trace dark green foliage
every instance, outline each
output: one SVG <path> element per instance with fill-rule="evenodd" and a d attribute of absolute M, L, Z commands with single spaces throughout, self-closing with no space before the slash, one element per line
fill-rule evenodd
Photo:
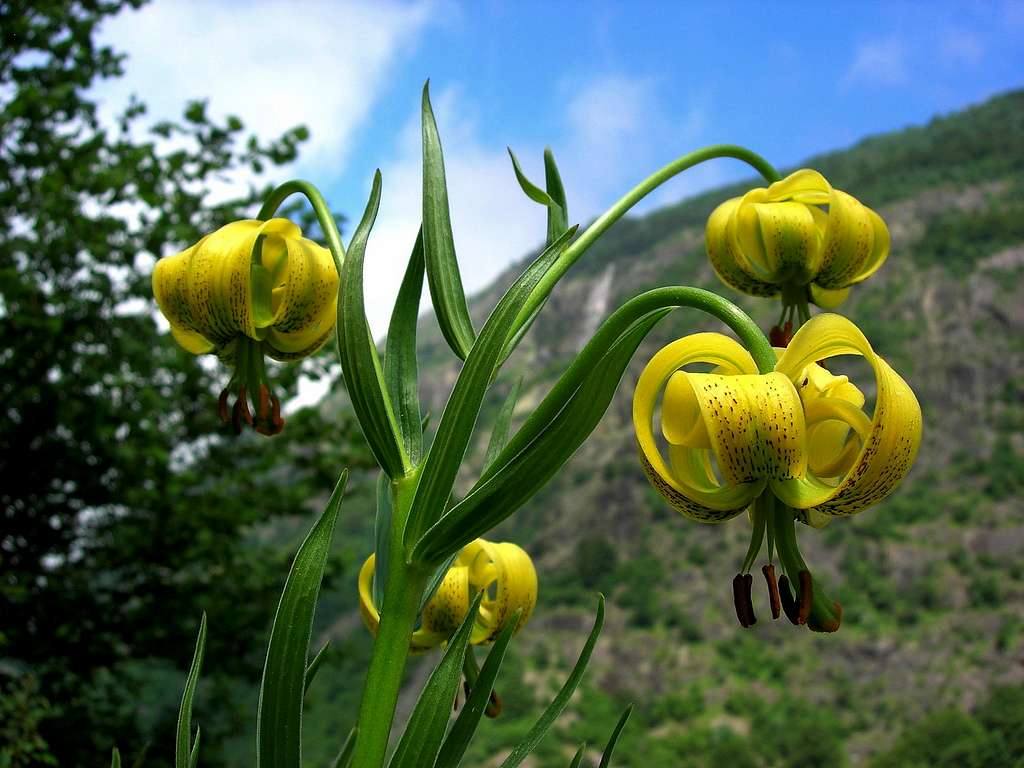
<path fill-rule="evenodd" d="M 318 416 L 295 414 L 282 440 L 225 439 L 216 418 L 216 395 L 228 377 L 223 367 L 210 373 L 161 332 L 155 320 L 148 275 L 153 258 L 186 245 L 233 219 L 251 215 L 263 190 L 213 204 L 207 199 L 207 184 L 235 170 L 259 170 L 292 161 L 307 131 L 298 127 L 268 144 L 246 134 L 237 118 L 214 122 L 202 101 L 186 105 L 182 119 L 153 126 L 148 138 L 136 139 L 147 126 L 143 104 L 126 105 L 115 126 L 103 124 L 87 90 L 99 80 L 120 75 L 122 58 L 93 39 L 102 20 L 138 2 L 65 2 L 0 6 L 0 80 L 5 94 L 0 115 L 0 392 L 5 408 L 0 424 L 0 617 L 0 662 L 36 681 L 17 750 L 29 745 L 67 765 L 94 764 L 108 757 L 116 740 L 125 765 L 133 765 L 148 743 L 147 766 L 169 765 L 180 677 L 162 688 L 156 707 L 140 707 L 146 679 L 168 664 L 186 667 L 201 606 L 209 612 L 211 629 L 204 682 L 219 691 L 196 707 L 203 722 L 204 766 L 222 765 L 219 742 L 233 728 L 228 692 L 259 676 L 263 642 L 287 564 L 283 541 L 242 535 L 280 514 L 305 514 L 307 501 L 329 488 L 346 453 L 366 457 L 360 444 L 339 446 L 337 429 L 327 431 Z M 275 371 L 282 396 L 293 391 L 296 370 Z M 330 433 L 333 441 L 325 452 L 308 438 Z M 170 136 L 181 149 L 166 149 L 159 143 Z M 294 462 L 283 478 L 282 456 Z M 131 215 L 117 213 L 120 203 L 133 209 Z"/>
<path fill-rule="evenodd" d="M 617 551 L 603 534 L 598 533 L 586 536 L 577 542 L 575 556 L 576 572 L 579 580 L 584 587 L 591 590 L 605 591 L 613 584 L 616 577 Z"/>

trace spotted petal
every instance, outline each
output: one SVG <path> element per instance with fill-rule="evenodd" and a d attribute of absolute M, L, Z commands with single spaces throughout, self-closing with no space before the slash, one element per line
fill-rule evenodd
<path fill-rule="evenodd" d="M 827 515 L 852 515 L 865 509 L 888 495 L 908 472 L 916 456 L 922 433 L 921 410 L 913 392 L 903 379 L 879 356 L 875 354 L 866 338 L 849 320 L 835 314 L 822 314 L 813 318 L 800 329 L 778 361 L 775 370 L 799 384 L 811 363 L 839 355 L 854 354 L 864 356 L 874 371 L 877 389 L 874 413 L 870 421 L 857 416 L 860 411 L 850 390 L 828 402 L 814 397 L 808 405 L 808 418 L 843 422 L 857 433 L 860 441 L 859 451 L 847 470 L 834 480 L 808 471 L 805 477 L 773 481 L 772 486 L 777 496 L 788 506 Z M 838 465 L 821 470 L 827 474 L 847 463 L 837 457 Z M 828 413 L 815 413 L 813 408 L 827 408 Z"/>

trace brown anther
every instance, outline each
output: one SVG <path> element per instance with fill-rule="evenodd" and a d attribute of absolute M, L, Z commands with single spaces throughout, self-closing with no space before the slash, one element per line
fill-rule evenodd
<path fill-rule="evenodd" d="M 218 414 L 220 421 L 224 424 L 228 424 L 231 420 L 231 415 L 228 403 L 229 395 L 229 390 L 225 388 L 221 393 L 218 400 Z"/>
<path fill-rule="evenodd" d="M 756 618 L 753 613 L 751 594 L 752 577 L 748 574 L 737 574 L 733 580 L 733 590 L 734 604 L 738 620 L 742 627 L 747 628 L 756 623 Z"/>
<path fill-rule="evenodd" d="M 780 595 L 773 564 L 765 564 L 762 568 L 762 572 L 766 580 L 769 594 L 771 611 L 773 619 L 778 619 L 781 614 L 781 604 Z"/>
<path fill-rule="evenodd" d="M 275 396 L 271 396 L 271 420 L 275 430 L 274 434 L 280 433 L 283 429 L 286 421 L 281 417 L 281 404 L 279 399 Z"/>
<path fill-rule="evenodd" d="M 784 574 L 778 578 L 778 585 L 782 609 L 788 619 L 795 625 L 799 624 L 798 618 L 799 610 L 790 588 L 788 577 Z"/>
<path fill-rule="evenodd" d="M 802 570 L 798 574 L 800 584 L 798 597 L 799 601 L 798 624 L 805 624 L 810 614 L 813 602 L 813 583 L 811 573 L 807 570 Z"/>
<path fill-rule="evenodd" d="M 245 386 L 240 386 L 238 393 L 238 399 L 236 403 L 236 409 L 240 406 L 241 418 L 248 426 L 253 426 L 253 418 L 250 410 Z"/>
<path fill-rule="evenodd" d="M 485 715 L 491 719 L 498 717 L 501 713 L 503 705 L 501 699 L 496 692 L 492 691 L 488 703 L 485 709 Z"/>
<path fill-rule="evenodd" d="M 769 341 L 773 347 L 787 347 L 792 337 L 792 322 L 787 320 L 782 328 L 776 325 L 771 328 L 769 334 Z"/>
<path fill-rule="evenodd" d="M 261 383 L 258 390 L 258 404 L 257 408 L 258 418 L 259 422 L 265 422 L 269 419 L 270 411 L 270 393 L 267 385 Z"/>
<path fill-rule="evenodd" d="M 748 573 L 744 575 L 744 596 L 749 624 L 752 626 L 757 623 L 757 619 L 753 609 L 752 600 L 752 584 L 753 578 L 751 574 Z"/>
<path fill-rule="evenodd" d="M 237 436 L 241 434 L 243 429 L 242 402 L 241 398 L 236 400 L 232 410 L 232 416 L 231 420 L 233 432 Z"/>

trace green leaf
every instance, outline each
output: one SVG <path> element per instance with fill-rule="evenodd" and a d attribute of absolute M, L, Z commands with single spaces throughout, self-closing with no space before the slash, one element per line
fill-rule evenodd
<path fill-rule="evenodd" d="M 570 765 L 570 768 L 579 768 L 581 765 L 585 754 L 586 746 L 586 742 L 583 742 L 578 749 L 574 756 Z"/>
<path fill-rule="evenodd" d="M 121 760 L 119 751 L 115 746 L 112 750 L 111 763 L 111 768 L 121 768 Z"/>
<path fill-rule="evenodd" d="M 605 354 L 586 365 L 582 364 L 571 370 L 580 383 L 575 389 L 553 390 L 536 410 L 546 418 L 529 420 L 483 474 L 464 499 L 446 512 L 423 536 L 414 547 L 411 557 L 426 561 L 447 556 L 500 523 L 540 490 L 587 438 L 600 421 L 636 348 L 653 325 L 671 310 L 666 309 L 649 315 L 634 323 Z M 532 437 L 515 444 L 525 429 Z"/>
<path fill-rule="evenodd" d="M 508 645 L 519 622 L 520 611 L 516 611 L 497 638 L 488 654 L 463 708 L 441 746 L 434 768 L 456 768 L 461 762 L 487 706 Z"/>
<path fill-rule="evenodd" d="M 552 242 L 563 234 L 568 228 L 568 213 L 566 196 L 563 183 L 555 161 L 551 148 L 546 148 L 544 153 L 546 185 L 548 195 L 556 203 L 556 207 L 548 207 L 547 232 L 548 242 Z"/>
<path fill-rule="evenodd" d="M 598 608 L 594 626 L 581 652 L 576 664 L 562 688 L 525 737 L 512 751 L 499 768 L 512 768 L 518 765 L 536 748 L 555 720 L 565 708 L 580 682 L 588 664 L 603 626 L 604 616 L 604 596 L 599 596 Z"/>
<path fill-rule="evenodd" d="M 196 735 L 190 755 L 189 764 L 189 768 L 195 768 L 198 764 L 200 740 L 201 740 L 201 728 L 197 725 Z"/>
<path fill-rule="evenodd" d="M 330 640 L 327 640 L 320 650 L 306 668 L 304 679 L 304 691 L 308 691 L 310 686 L 325 658 L 325 654 L 330 645 Z"/>
<path fill-rule="evenodd" d="M 414 465 L 418 463 L 422 452 L 422 435 L 423 431 L 418 393 L 418 375 L 416 351 L 417 325 L 424 272 L 423 237 L 421 228 L 416 240 L 393 310 L 387 337 L 384 367 L 384 377 L 391 400 L 395 407 L 398 424 L 409 458 Z"/>
<path fill-rule="evenodd" d="M 512 323 L 533 289 L 573 236 L 571 231 L 547 248 L 514 282 L 492 312 L 464 364 L 440 419 L 436 433 L 421 467 L 420 477 L 410 509 L 404 536 L 404 542 L 416 541 L 421 533 L 440 517 L 448 500 L 472 434 L 482 402 Z"/>
<path fill-rule="evenodd" d="M 470 636 L 475 623 L 483 592 L 479 592 L 475 597 L 467 614 L 455 634 L 449 642 L 441 659 L 422 690 L 405 729 L 389 764 L 389 768 L 421 768 L 434 765 L 450 716 L 455 695 L 462 678 L 463 661 Z"/>
<path fill-rule="evenodd" d="M 484 466 L 489 466 L 505 446 L 508 440 L 512 416 L 522 387 L 522 376 L 515 383 L 501 406 L 492 429 L 485 456 Z"/>
<path fill-rule="evenodd" d="M 357 732 L 357 728 L 353 727 L 350 731 L 348 736 L 341 750 L 332 765 L 332 768 L 348 768 L 351 764 L 354 753 Z"/>
<path fill-rule="evenodd" d="M 299 768 L 301 764 L 301 720 L 308 648 L 312 630 L 315 608 L 335 526 L 349 472 L 344 470 L 323 512 L 298 550 L 285 583 L 273 624 L 260 691 L 257 718 L 257 768 Z"/>
<path fill-rule="evenodd" d="M 530 199 L 539 204 L 550 207 L 557 207 L 558 203 L 549 195 L 531 182 L 524 174 L 518 161 L 514 153 L 511 148 L 506 148 L 511 159 L 516 178 L 522 190 Z"/>
<path fill-rule="evenodd" d="M 391 482 L 386 473 L 381 471 L 378 476 L 376 491 L 377 510 L 374 524 L 375 556 L 374 573 L 372 583 L 372 596 L 375 604 L 379 609 L 383 604 L 385 588 L 388 576 L 392 512 L 392 505 Z"/>
<path fill-rule="evenodd" d="M 419 611 L 421 613 L 434 595 L 441 584 L 444 578 L 458 556 L 457 551 L 449 557 L 434 570 L 421 597 Z"/>
<path fill-rule="evenodd" d="M 205 650 L 207 630 L 207 617 L 205 611 L 202 616 L 195 649 L 180 706 L 176 732 L 175 768 L 189 768 L 190 756 L 192 744 L 191 735 L 191 718 L 193 701 Z"/>
<path fill-rule="evenodd" d="M 451 225 L 442 148 L 430 101 L 428 81 L 424 86 L 422 100 L 423 188 L 422 202 L 423 208 L 422 222 L 426 271 L 434 308 L 443 336 L 455 354 L 465 360 L 474 342 L 475 334 L 469 315 L 457 261 Z"/>
<path fill-rule="evenodd" d="M 610 764 L 611 758 L 620 735 L 624 727 L 632 712 L 632 705 L 628 705 L 620 717 L 620 718 L 611 735 L 603 753 L 599 768 L 608 768 Z"/>
<path fill-rule="evenodd" d="M 401 477 L 407 472 L 408 465 L 398 425 L 385 384 L 380 360 L 366 320 L 363 287 L 363 267 L 367 241 L 378 211 L 381 191 L 381 176 L 378 170 L 374 176 L 372 191 L 363 216 L 351 240 L 348 253 L 342 265 L 338 303 L 337 332 L 340 359 L 348 393 L 361 428 L 378 463 L 391 478 Z"/>

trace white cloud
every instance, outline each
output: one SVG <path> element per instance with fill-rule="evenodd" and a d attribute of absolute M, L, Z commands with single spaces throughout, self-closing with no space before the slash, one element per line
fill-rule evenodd
<path fill-rule="evenodd" d="M 178 117 L 186 100 L 209 97 L 212 115 L 234 114 L 242 118 L 248 129 L 268 139 L 298 124 L 308 125 L 312 136 L 303 147 L 298 168 L 317 169 L 318 184 L 330 183 L 321 169 L 332 168 L 332 176 L 340 175 L 355 132 L 368 117 L 383 82 L 404 50 L 409 48 L 428 19 L 428 3 L 409 5 L 360 1 L 291 3 L 284 0 L 269 0 L 245 3 L 160 0 L 137 11 L 126 11 L 106 23 L 101 38 L 129 55 L 125 76 L 100 85 L 96 92 L 109 116 L 121 109 L 134 92 L 149 106 L 149 115 L 157 119 Z"/>
<path fill-rule="evenodd" d="M 970 31 L 962 29 L 954 29 L 946 32 L 942 37 L 939 49 L 942 58 L 948 63 L 958 65 L 962 64 L 977 65 L 985 55 L 985 47 L 980 37 L 976 34 Z"/>
<path fill-rule="evenodd" d="M 882 39 L 863 42 L 858 48 L 843 81 L 844 86 L 862 82 L 886 85 L 897 85 L 907 81 L 908 77 L 906 61 L 907 52 L 904 44 L 899 38 L 890 37 Z"/>

